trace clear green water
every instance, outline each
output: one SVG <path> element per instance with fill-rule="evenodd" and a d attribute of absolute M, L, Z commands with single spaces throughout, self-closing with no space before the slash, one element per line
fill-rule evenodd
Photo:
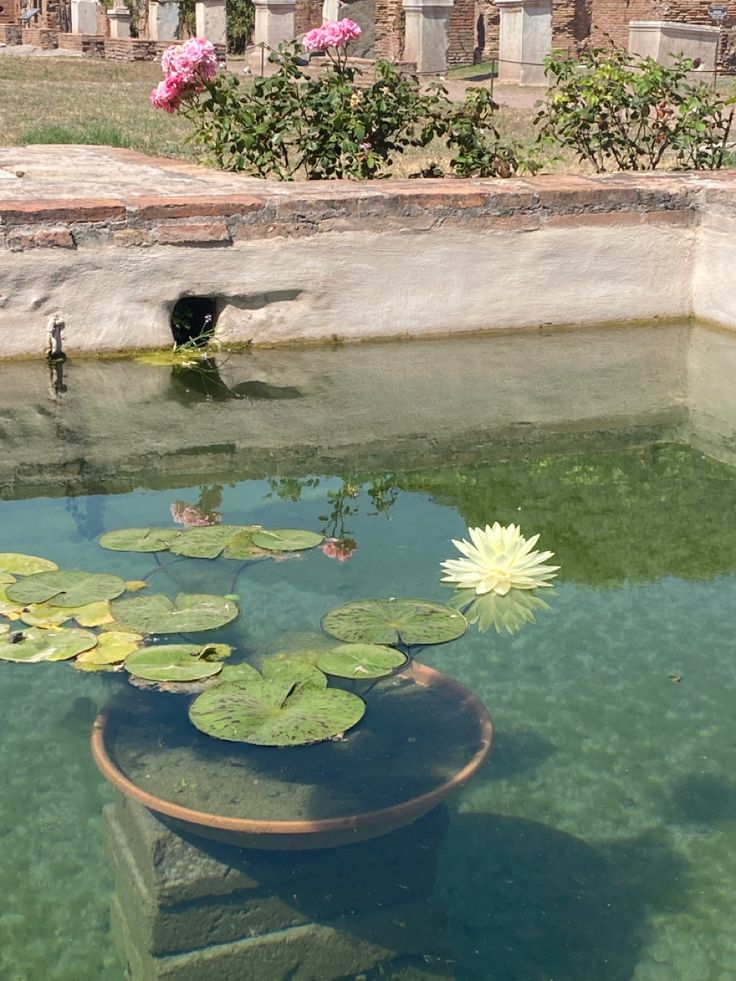
<path fill-rule="evenodd" d="M 225 522 L 336 530 L 358 542 L 350 561 L 339 562 L 315 551 L 300 561 L 256 564 L 239 578 L 242 617 L 228 633 L 243 651 L 266 652 L 283 636 L 316 630 L 321 615 L 337 603 L 374 594 L 447 599 L 438 568 L 468 524 L 515 521 L 556 553 L 562 570 L 548 610 L 513 635 L 472 629 L 462 640 L 423 653 L 421 658 L 468 686 L 489 707 L 497 732 L 494 754 L 485 768 L 450 805 L 449 827 L 440 847 L 436 897 L 450 921 L 451 948 L 442 962 L 419 957 L 383 968 L 383 976 L 532 981 L 724 981 L 736 978 L 733 924 L 736 914 L 736 812 L 733 609 L 736 586 L 736 470 L 678 441 L 641 445 L 642 426 L 693 443 L 692 423 L 713 413 L 683 396 L 678 370 L 654 371 L 672 403 L 639 413 L 629 407 L 613 441 L 609 412 L 589 412 L 584 449 L 539 426 L 524 447 L 497 439 L 486 418 L 465 420 L 474 440 L 457 437 L 452 455 L 441 448 L 407 458 L 398 435 L 386 441 L 383 468 L 361 467 L 360 446 L 338 453 L 329 434 L 318 439 L 323 465 L 306 468 L 256 435 L 249 439 L 276 478 L 237 480 L 237 466 L 208 462 L 207 480 L 177 479 L 173 448 L 161 473 L 140 475 L 120 444 L 120 472 L 89 464 L 96 494 L 84 494 L 85 468 L 65 471 L 68 496 L 33 496 L 44 455 L 30 441 L 0 504 L 0 549 L 44 554 L 68 567 L 106 570 L 134 580 L 151 572 L 151 557 L 105 552 L 95 543 L 100 532 L 122 526 L 169 524 L 172 500 L 196 503 L 204 486 L 222 485 L 221 511 Z M 0 788 L 0 977 L 9 981 L 120 981 L 123 975 L 112 946 L 107 917 L 113 879 L 103 856 L 100 811 L 112 795 L 92 764 L 87 746 L 91 719 L 125 682 L 120 675 L 81 675 L 64 665 L 2 665 L 0 669 Z M 151 587 L 172 594 L 180 589 L 230 592 L 234 564 L 184 561 L 151 577 Z M 97 460 L 98 440 L 74 443 L 74 459 Z M 708 443 L 728 444 L 723 421 L 708 428 Z M 105 495 L 105 479 L 117 490 L 123 468 L 134 489 Z M 45 478 L 54 494 L 64 489 L 53 466 Z M 437 439 L 425 416 L 411 430 Z M 344 496 L 341 515 L 334 508 L 347 484 L 357 496 Z M 207 419 L 189 415 L 190 434 Z M 153 389 L 149 404 L 171 404 Z M 487 429 L 488 441 L 478 441 L 476 422 Z M 402 348 L 383 348 L 388 363 Z M 557 404 L 567 403 L 561 381 Z M 636 384 L 651 392 L 651 377 Z"/>

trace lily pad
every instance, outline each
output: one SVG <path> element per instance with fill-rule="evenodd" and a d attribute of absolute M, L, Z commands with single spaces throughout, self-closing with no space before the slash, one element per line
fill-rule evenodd
<path fill-rule="evenodd" d="M 407 658 L 404 654 L 391 647 L 368 644 L 341 644 L 321 653 L 316 663 L 321 671 L 334 676 L 358 680 L 385 677 L 407 662 Z"/>
<path fill-rule="evenodd" d="M 47 602 L 56 607 L 78 607 L 99 601 L 110 600 L 122 594 L 125 590 L 125 581 L 116 576 L 78 571 L 59 570 L 54 572 L 43 572 L 31 575 L 7 587 L 8 598 L 26 605 Z"/>
<path fill-rule="evenodd" d="M 228 559 L 243 560 L 253 558 L 260 558 L 264 557 L 264 550 L 253 543 L 253 537 L 254 532 L 260 530 L 260 526 L 254 526 L 252 529 L 248 528 L 244 528 L 233 536 L 226 545 L 224 552 L 224 557 Z"/>
<path fill-rule="evenodd" d="M 74 664 L 82 670 L 94 670 L 122 663 L 130 655 L 140 647 L 143 642 L 143 638 L 140 634 L 118 631 L 111 631 L 99 635 L 96 647 L 79 655 Z"/>
<path fill-rule="evenodd" d="M 6 587 L 0 585 L 0 613 L 7 618 L 13 620 L 19 619 L 23 609 L 23 604 L 13 601 L 7 596 Z"/>
<path fill-rule="evenodd" d="M 170 528 L 146 527 L 114 530 L 101 535 L 98 540 L 99 545 L 108 550 L 142 552 L 146 553 L 164 551 L 168 549 L 170 545 L 180 534 L 178 530 Z"/>
<path fill-rule="evenodd" d="M 221 671 L 222 663 L 218 660 L 207 660 L 205 654 L 207 647 L 188 645 L 164 645 L 156 647 L 145 647 L 132 653 L 125 661 L 125 668 L 132 674 L 149 681 L 186 682 L 213 676 Z"/>
<path fill-rule="evenodd" d="M 416 599 L 375 599 L 348 603 L 334 609 L 322 618 L 322 627 L 327 633 L 341 640 L 354 643 L 424 645 L 443 643 L 453 640 L 465 633 L 468 625 L 461 613 L 445 605 Z"/>
<path fill-rule="evenodd" d="M 261 666 L 261 671 L 264 678 L 271 682 L 289 681 L 300 686 L 306 685 L 321 689 L 326 689 L 328 682 L 325 673 L 313 664 L 304 659 L 300 659 L 298 655 L 290 657 L 277 657 L 266 659 Z"/>
<path fill-rule="evenodd" d="M 227 665 L 223 667 L 220 678 L 223 683 L 244 683 L 258 680 L 262 677 L 257 670 L 253 666 L 245 662 L 234 665 Z"/>
<path fill-rule="evenodd" d="M 0 554 L 0 572 L 24 576 L 44 572 L 54 571 L 58 569 L 58 565 L 52 561 L 44 558 L 18 553 L 7 552 Z"/>
<path fill-rule="evenodd" d="M 252 533 L 253 544 L 262 549 L 269 551 L 299 551 L 317 546 L 323 541 L 323 536 L 314 532 L 295 529 L 280 529 L 276 530 L 262 529 Z"/>
<path fill-rule="evenodd" d="M 112 616 L 109 603 L 105 600 L 78 607 L 63 608 L 46 603 L 32 604 L 22 611 L 21 617 L 24 622 L 32 626 L 47 627 L 58 626 L 73 618 L 81 627 L 90 627 L 101 626 L 112 622 Z"/>
<path fill-rule="evenodd" d="M 97 640 L 96 635 L 90 632 L 76 629 L 56 629 L 46 630 L 36 627 L 32 627 L 21 632 L 18 640 L 12 643 L 12 639 L 19 636 L 18 632 L 9 633 L 0 640 L 0 659 L 15 662 L 33 662 L 66 660 L 95 647 Z"/>
<path fill-rule="evenodd" d="M 215 629 L 235 619 L 239 612 L 237 604 L 218 595 L 180 593 L 174 601 L 162 594 L 143 595 L 119 600 L 112 604 L 113 617 L 117 625 L 146 634 L 164 634 L 187 633 Z"/>
<path fill-rule="evenodd" d="M 354 694 L 337 689 L 321 689 L 297 684 L 290 680 L 270 681 L 264 678 L 241 684 L 226 684 L 210 689 L 196 698 L 190 707 L 189 716 L 195 727 L 215 738 L 264 746 L 294 746 L 311 744 L 338 736 L 359 722 L 365 711 L 365 703 Z"/>
<path fill-rule="evenodd" d="M 10 573 L 6 572 L 0 571 L 0 585 L 7 585 L 16 581 L 16 577 Z"/>
<path fill-rule="evenodd" d="M 231 539 L 242 530 L 237 526 L 215 525 L 215 526 L 191 528 L 181 532 L 169 548 L 172 553 L 184 557 L 213 559 L 218 557 Z"/>

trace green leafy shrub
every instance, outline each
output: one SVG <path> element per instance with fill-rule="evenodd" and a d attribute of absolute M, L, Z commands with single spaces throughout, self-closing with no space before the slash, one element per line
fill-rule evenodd
<path fill-rule="evenodd" d="M 577 60 L 556 52 L 546 59 L 546 72 L 550 87 L 536 117 L 542 141 L 553 140 L 574 150 L 580 159 L 591 163 L 599 173 L 608 170 L 654 170 L 665 164 L 682 169 L 713 169 L 722 167 L 733 119 L 728 103 L 703 82 L 692 80 L 693 61 L 681 57 L 666 67 L 649 58 L 642 58 L 614 49 L 592 49 Z"/>
<path fill-rule="evenodd" d="M 269 56 L 277 70 L 273 76 L 255 79 L 245 87 L 236 76 L 221 73 L 184 98 L 176 107 L 194 123 L 194 141 L 206 150 L 220 168 L 286 180 L 302 177 L 310 180 L 343 178 L 368 179 L 389 176 L 396 158 L 412 147 L 426 147 L 439 137 L 456 153 L 449 166 L 456 176 L 509 176 L 521 169 L 539 169 L 536 161 L 522 155 L 514 143 L 502 139 L 493 123 L 494 104 L 486 90 L 470 90 L 464 103 L 453 104 L 440 84 L 423 93 L 417 79 L 400 73 L 387 61 L 376 61 L 374 82 L 363 85 L 360 71 L 348 63 L 342 50 L 315 79 L 303 72 L 303 57 L 296 45 L 287 45 Z M 433 164 L 431 176 L 441 176 L 442 171 Z"/>

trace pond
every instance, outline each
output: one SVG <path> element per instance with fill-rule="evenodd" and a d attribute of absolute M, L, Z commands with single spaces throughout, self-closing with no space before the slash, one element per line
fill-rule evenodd
<path fill-rule="evenodd" d="M 237 594 L 241 615 L 212 636 L 235 646 L 237 660 L 319 643 L 321 617 L 338 605 L 369 597 L 417 597 L 446 604 L 453 590 L 440 583 L 440 567 L 470 526 L 516 523 L 554 555 L 561 572 L 536 606 L 478 608 L 462 638 L 422 650 L 418 659 L 461 683 L 486 705 L 496 726 L 492 757 L 450 801 L 433 849 L 432 907 L 447 923 L 441 950 L 412 949 L 360 976 L 503 981 L 721 981 L 735 976 L 736 781 L 732 765 L 736 728 L 732 605 L 736 588 L 736 399 L 731 382 L 736 340 L 727 334 L 677 323 L 653 326 L 217 356 L 217 361 L 173 367 L 127 361 L 4 365 L 0 409 L 0 550 L 44 556 L 63 566 L 145 580 L 155 593 Z M 129 686 L 125 673 L 81 673 L 64 663 L 0 664 L 0 699 L 4 708 L 0 762 L 0 976 L 9 980 L 122 981 L 123 969 L 112 942 L 108 907 L 116 884 L 103 849 L 102 809 L 114 796 L 89 756 L 89 735 L 97 711 L 112 702 L 132 706 L 128 721 L 135 759 L 135 738 L 187 696 L 156 694 Z M 286 561 L 236 562 L 103 550 L 98 536 L 121 527 L 162 526 L 216 516 L 226 524 L 308 529 L 337 540 Z M 169 796 L 209 800 L 210 787 L 188 778 L 186 760 L 176 760 L 167 774 Z M 332 920 L 328 851 L 311 859 L 326 876 L 324 894 L 311 899 L 310 916 L 317 923 Z M 440 715 L 435 749 L 450 758 L 463 738 L 463 722 Z M 387 780 L 394 756 L 389 737 L 381 748 Z M 383 736 L 411 739 L 405 718 Z M 295 814 L 311 805 L 292 798 Z"/>

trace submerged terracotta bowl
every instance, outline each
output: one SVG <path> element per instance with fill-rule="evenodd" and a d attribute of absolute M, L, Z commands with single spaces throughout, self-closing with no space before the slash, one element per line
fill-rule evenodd
<path fill-rule="evenodd" d="M 113 761 L 107 750 L 106 738 L 114 727 L 105 711 L 94 722 L 91 741 L 92 755 L 100 771 L 121 792 L 182 829 L 199 836 L 247 848 L 278 850 L 293 850 L 323 848 L 358 842 L 386 834 L 414 821 L 431 810 L 470 779 L 485 761 L 490 753 L 492 738 L 492 723 L 487 711 L 479 699 L 457 682 L 428 666 L 415 662 L 401 674 L 418 685 L 441 687 L 462 706 L 475 714 L 478 727 L 478 749 L 469 761 L 449 779 L 431 791 L 389 807 L 336 818 L 314 820 L 278 821 L 228 817 L 187 808 L 146 792 L 126 777 Z"/>

